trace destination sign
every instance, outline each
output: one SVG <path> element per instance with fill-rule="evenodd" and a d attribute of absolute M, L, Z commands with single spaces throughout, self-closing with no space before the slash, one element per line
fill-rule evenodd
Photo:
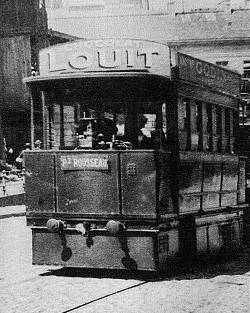
<path fill-rule="evenodd" d="M 129 39 L 106 39 L 104 40 L 91 40 L 85 41 L 83 40 L 70 43 L 54 46 L 41 50 L 40 55 L 40 75 L 57 74 L 77 72 L 81 71 L 88 72 L 119 71 L 142 70 L 157 74 L 170 76 L 170 59 L 168 46 L 163 44 L 150 41 L 135 40 Z"/>
<path fill-rule="evenodd" d="M 179 77 L 180 79 L 192 82 L 220 90 L 235 95 L 239 95 L 240 89 L 240 74 L 230 70 L 221 67 L 216 65 L 190 56 L 182 53 L 177 53 L 177 64 L 179 68 Z"/>
<path fill-rule="evenodd" d="M 61 169 L 64 170 L 88 170 L 94 171 L 92 170 L 108 171 L 110 168 L 110 164 L 109 160 L 107 156 L 86 155 L 68 155 L 66 156 L 61 156 Z"/>

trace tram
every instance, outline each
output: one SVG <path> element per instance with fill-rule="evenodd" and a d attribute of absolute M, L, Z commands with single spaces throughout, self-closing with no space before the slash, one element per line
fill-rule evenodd
<path fill-rule="evenodd" d="M 40 76 L 24 78 L 31 92 L 31 142 L 33 149 L 36 138 L 42 139 L 44 149 L 25 152 L 27 224 L 32 229 L 33 263 L 74 267 L 157 271 L 166 270 L 176 261 L 194 258 L 215 256 L 225 249 L 239 249 L 242 238 L 242 214 L 245 207 L 245 159 L 237 155 L 238 112 L 240 97 L 240 74 L 179 52 L 166 44 L 144 40 L 115 38 L 102 40 L 83 40 L 49 47 L 40 51 Z"/>

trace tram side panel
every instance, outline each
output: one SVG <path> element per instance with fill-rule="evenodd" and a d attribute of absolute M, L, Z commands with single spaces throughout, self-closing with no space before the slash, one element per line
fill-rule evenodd
<path fill-rule="evenodd" d="M 220 206 L 220 194 L 222 178 L 222 166 L 221 162 L 210 162 L 212 161 L 203 164 L 203 182 L 201 204 L 201 209 L 204 211 L 210 211 L 218 209 Z"/>
<path fill-rule="evenodd" d="M 26 168 L 25 186 L 27 213 L 27 218 L 32 217 L 33 214 L 41 214 L 51 213 L 55 212 L 55 186 L 54 157 L 53 153 L 37 152 L 26 152 L 25 155 L 25 170 Z"/>
<path fill-rule="evenodd" d="M 241 204 L 245 203 L 245 178 L 244 161 L 240 161 L 239 157 L 233 156 L 207 155 L 203 153 L 196 153 L 194 152 L 188 153 L 180 152 L 180 162 L 178 174 L 179 188 L 179 214 L 206 213 L 214 211 L 219 211 L 231 208 Z"/>
<path fill-rule="evenodd" d="M 179 182 L 179 202 L 180 224 L 179 230 L 180 234 L 180 251 L 185 258 L 187 255 L 195 257 L 208 256 L 213 256 L 224 250 L 231 250 L 238 249 L 242 243 L 243 211 L 245 205 L 245 162 L 237 156 L 228 156 L 197 154 L 193 153 L 192 157 L 187 158 L 187 153 L 180 153 Z M 189 238 L 192 238 L 190 242 Z"/>

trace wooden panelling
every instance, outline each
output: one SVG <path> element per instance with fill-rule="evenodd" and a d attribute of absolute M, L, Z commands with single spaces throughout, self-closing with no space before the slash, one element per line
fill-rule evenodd
<path fill-rule="evenodd" d="M 29 109 L 28 99 L 29 97 L 28 93 L 28 89 L 22 81 L 23 78 L 30 75 L 31 67 L 31 57 L 30 36 L 21 36 L 5 38 L 0 38 L 0 56 L 1 54 L 0 63 L 0 87 L 1 85 L 0 102 L 1 108 L 7 109 L 11 109 L 15 111 L 24 111 Z"/>
<path fill-rule="evenodd" d="M 244 167 L 242 162 L 241 167 L 241 173 L 238 172 L 239 166 L 239 160 L 237 157 L 228 155 L 226 156 L 221 155 L 189 152 L 183 152 L 180 154 L 181 160 L 178 177 L 179 185 L 179 214 L 195 213 L 201 210 L 205 212 L 215 210 L 225 209 L 225 207 L 235 206 L 238 203 L 244 203 L 245 199 L 244 184 Z M 187 159 L 188 155 L 193 157 L 192 161 Z"/>
<path fill-rule="evenodd" d="M 47 18 L 45 8 L 42 4 L 41 0 L 7 0 L 1 1 L 0 10 L 0 37 L 6 37 L 10 36 L 33 33 L 39 33 L 47 31 Z"/>

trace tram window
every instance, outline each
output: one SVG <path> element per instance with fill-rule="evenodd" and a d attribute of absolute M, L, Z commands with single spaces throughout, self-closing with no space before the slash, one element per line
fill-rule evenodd
<path fill-rule="evenodd" d="M 225 150 L 230 153 L 231 151 L 231 134 L 232 136 L 231 131 L 232 127 L 231 122 L 231 111 L 229 109 L 225 109 L 225 135 L 227 138 L 226 137 L 227 142 L 226 140 L 226 145 Z"/>
<path fill-rule="evenodd" d="M 220 108 L 216 108 L 216 133 L 219 135 L 223 134 L 222 133 L 222 113 Z"/>
<path fill-rule="evenodd" d="M 227 109 L 225 111 L 225 135 L 229 137 L 230 137 L 231 131 L 231 122 L 230 111 L 231 110 Z"/>
<path fill-rule="evenodd" d="M 208 150 L 211 151 L 212 151 L 212 145 L 213 125 L 213 121 L 212 106 L 211 104 L 207 104 L 206 107 L 207 121 L 207 125 L 206 129 L 208 137 L 207 142 Z"/>
<path fill-rule="evenodd" d="M 196 104 L 196 118 L 197 128 L 197 132 L 202 132 L 202 103 L 198 102 Z"/>
<path fill-rule="evenodd" d="M 187 116 L 186 101 L 182 98 L 180 98 L 178 102 L 178 126 L 179 130 L 184 131 L 186 130 L 186 126 L 187 120 L 186 122 Z"/>
<path fill-rule="evenodd" d="M 163 132 L 165 135 L 166 137 L 167 131 L 167 114 L 166 110 L 167 108 L 166 103 L 163 103 L 162 106 L 162 128 Z"/>
<path fill-rule="evenodd" d="M 118 130 L 115 122 L 116 116 L 115 112 L 113 112 L 113 105 L 107 102 L 99 103 L 86 103 L 84 109 L 83 114 L 78 125 L 78 148 L 81 149 L 87 148 L 92 149 L 107 149 L 111 144 L 117 134 Z"/>
<path fill-rule="evenodd" d="M 137 125 L 137 129 L 135 130 L 137 134 L 137 142 L 134 142 L 134 149 L 157 149 L 161 148 L 166 145 L 167 122 L 166 111 L 166 103 L 158 102 L 154 103 L 150 102 L 148 103 L 143 103 L 137 104 L 136 111 L 136 115 L 137 117 L 135 122 Z"/>
<path fill-rule="evenodd" d="M 183 103 L 184 105 L 184 130 L 186 133 L 186 141 L 185 148 L 186 150 L 190 150 L 191 148 L 191 106 L 190 101 L 189 99 L 185 99 Z"/>
<path fill-rule="evenodd" d="M 207 114 L 207 133 L 210 135 L 212 135 L 212 124 L 213 126 L 212 119 L 212 106 L 208 104 L 206 108 Z"/>
<path fill-rule="evenodd" d="M 125 132 L 125 125 L 126 115 L 124 113 L 120 113 L 116 115 L 116 122 L 117 132 L 117 136 L 116 136 L 117 138 L 122 140 L 123 138 L 124 140 Z"/>
<path fill-rule="evenodd" d="M 190 105 L 190 101 L 189 99 L 185 99 L 184 102 L 184 108 L 185 112 L 184 119 L 184 130 L 188 131 L 189 133 L 190 131 L 191 123 L 190 119 L 191 115 Z"/>
<path fill-rule="evenodd" d="M 222 139 L 221 137 L 222 133 L 222 112 L 221 108 L 216 108 L 216 133 L 219 137 L 217 143 L 217 150 L 219 153 L 222 149 L 221 141 Z"/>
<path fill-rule="evenodd" d="M 238 112 L 234 112 L 233 115 L 233 135 L 235 138 L 237 134 L 236 134 L 238 127 L 237 128 L 239 120 Z"/>
<path fill-rule="evenodd" d="M 115 100 L 104 98 L 94 98 L 88 97 L 84 98 L 80 91 L 71 92 L 61 89 L 57 92 L 56 90 L 52 91 L 48 98 L 48 139 L 47 146 L 53 149 L 107 149 L 114 146 L 114 142 L 119 142 L 118 148 L 125 148 L 122 142 L 128 142 L 127 148 L 138 149 L 154 149 L 162 147 L 167 131 L 166 103 L 162 101 L 152 102 L 145 102 L 128 99 Z"/>

